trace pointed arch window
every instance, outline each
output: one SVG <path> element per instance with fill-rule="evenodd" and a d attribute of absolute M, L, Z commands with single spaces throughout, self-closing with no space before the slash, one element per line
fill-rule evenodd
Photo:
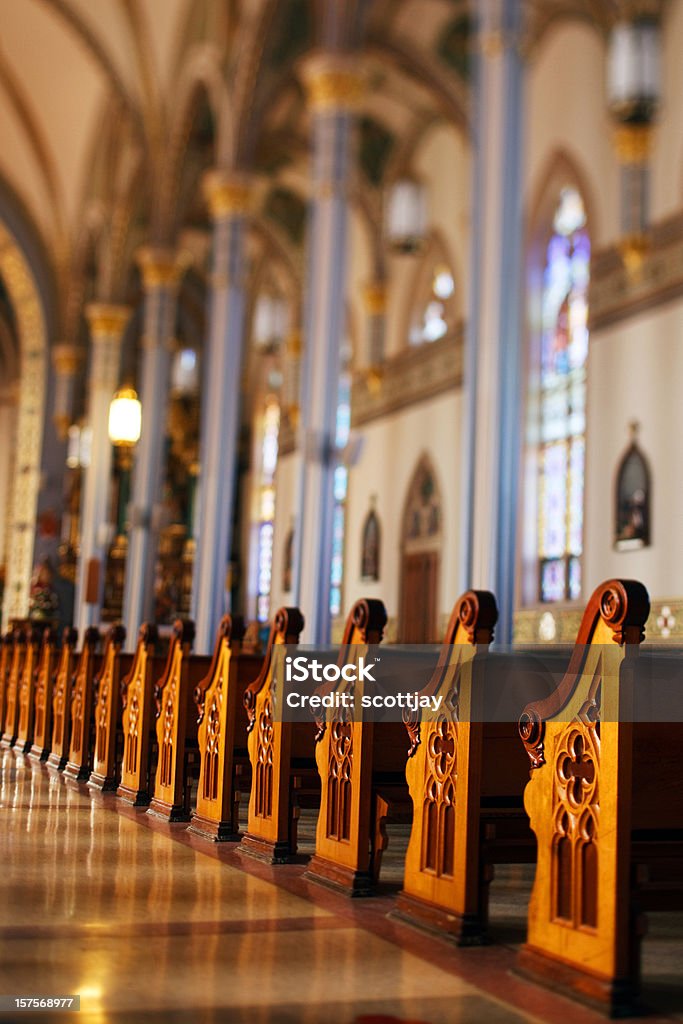
<path fill-rule="evenodd" d="M 583 547 L 586 375 L 589 336 L 587 327 L 590 244 L 583 201 L 575 188 L 567 187 L 562 190 L 554 215 L 552 233 L 546 249 L 543 278 L 539 392 L 538 502 L 537 551 L 539 566 L 539 595 L 542 602 L 577 600 L 581 594 L 581 559 Z"/>
<path fill-rule="evenodd" d="M 348 466 L 340 461 L 335 468 L 334 477 L 334 503 L 332 553 L 330 588 L 330 613 L 334 618 L 342 613 L 342 584 L 343 580 L 346 507 L 348 487 Z M 338 451 L 344 448 L 349 440 L 351 420 L 351 373 L 346 369 L 340 378 L 337 410 L 335 443 Z"/>
<path fill-rule="evenodd" d="M 267 622 L 269 617 L 272 574 L 275 507 L 275 477 L 278 455 L 280 416 L 280 407 L 278 401 L 272 397 L 267 401 L 264 413 L 262 430 L 260 484 L 258 500 L 257 583 L 257 618 L 260 623 Z"/>
<path fill-rule="evenodd" d="M 446 255 L 444 247 L 438 239 L 433 239 L 427 250 L 418 274 L 408 333 L 409 345 L 414 346 L 437 341 L 453 333 L 456 323 L 456 283 L 454 274 Z"/>

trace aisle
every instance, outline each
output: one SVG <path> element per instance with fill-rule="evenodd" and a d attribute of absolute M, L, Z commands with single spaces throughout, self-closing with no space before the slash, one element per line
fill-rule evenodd
<path fill-rule="evenodd" d="M 197 845 L 179 827 L 155 826 L 140 811 L 122 810 L 116 799 L 67 785 L 62 778 L 10 751 L 3 751 L 0 792 L 0 995 L 81 995 L 81 1013 L 0 1013 L 0 1020 L 50 1021 L 191 1024 L 202 1022 L 287 1022 L 345 1024 L 380 1017 L 440 1024 L 516 1024 L 523 1021 L 559 1019 L 569 1011 L 574 1022 L 599 1019 L 506 974 L 503 950 L 460 951 L 385 921 L 385 901 L 348 901 L 304 883 L 300 865 L 277 870 L 242 860 L 234 848 Z M 486 992 L 506 991 L 533 1015 L 516 1012 L 454 973 L 467 963 L 477 972 L 488 962 L 491 975 Z"/>

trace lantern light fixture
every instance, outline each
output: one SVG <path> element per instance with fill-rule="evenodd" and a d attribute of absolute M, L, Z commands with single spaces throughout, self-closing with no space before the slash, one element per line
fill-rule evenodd
<path fill-rule="evenodd" d="M 197 353 L 193 348 L 183 347 L 177 350 L 174 355 L 171 370 L 171 391 L 177 395 L 192 395 L 197 393 L 199 386 L 199 362 Z"/>
<path fill-rule="evenodd" d="M 288 313 L 287 304 L 282 297 L 263 291 L 258 297 L 254 310 L 253 331 L 253 341 L 256 348 L 261 351 L 271 349 L 280 345 L 286 335 L 288 326 Z"/>
<path fill-rule="evenodd" d="M 129 386 L 123 386 L 115 392 L 110 405 L 108 426 L 109 438 L 114 446 L 122 448 L 133 448 L 140 439 L 142 420 L 141 404 L 134 388 Z"/>
<path fill-rule="evenodd" d="M 661 34 L 659 24 L 651 18 L 642 18 L 627 22 L 621 22 L 615 25 L 610 35 L 607 68 L 607 95 L 610 111 L 617 121 L 624 124 L 650 124 L 654 119 L 661 101 L 662 85 Z"/>
<path fill-rule="evenodd" d="M 386 235 L 389 243 L 394 250 L 403 254 L 414 253 L 420 248 L 425 238 L 427 226 L 427 198 L 425 186 L 414 178 L 405 177 L 395 181 L 391 187 L 387 198 L 386 215 Z"/>

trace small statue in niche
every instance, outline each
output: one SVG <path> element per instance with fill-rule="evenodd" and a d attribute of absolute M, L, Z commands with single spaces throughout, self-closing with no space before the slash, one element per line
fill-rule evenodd
<path fill-rule="evenodd" d="M 373 494 L 371 501 L 371 507 L 363 527 L 362 540 L 361 577 L 363 581 L 379 581 L 380 535 L 379 521 L 375 509 L 376 498 Z"/>
<path fill-rule="evenodd" d="M 624 454 L 618 467 L 616 485 L 616 505 L 615 546 L 617 550 L 634 550 L 650 544 L 650 475 L 648 465 L 637 441 L 639 424 L 634 420 L 630 425 L 631 443 Z"/>

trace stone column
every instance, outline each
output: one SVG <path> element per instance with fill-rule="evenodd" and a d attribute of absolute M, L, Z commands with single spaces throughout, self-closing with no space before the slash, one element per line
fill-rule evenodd
<path fill-rule="evenodd" d="M 0 387 L 0 438 L 4 439 L 0 447 L 0 567 L 6 567 L 10 519 L 10 503 L 12 487 L 13 463 L 17 418 L 18 394 L 18 381 Z"/>
<path fill-rule="evenodd" d="M 187 262 L 184 254 L 145 246 L 137 256 L 142 275 L 144 291 L 144 325 L 142 343 L 143 352 L 140 391 L 142 411 L 142 430 L 135 454 L 131 505 L 129 510 L 130 524 L 124 588 L 123 616 L 128 643 L 134 645 L 141 623 L 153 620 L 155 568 L 161 508 L 160 503 L 164 477 L 164 451 L 167 425 L 171 362 L 173 349 L 178 285 Z"/>
<path fill-rule="evenodd" d="M 386 311 L 386 286 L 384 281 L 377 280 L 369 283 L 365 288 L 364 295 L 364 302 L 367 316 L 368 332 L 367 363 L 367 380 L 369 388 L 374 391 L 379 390 L 384 369 L 385 355 Z"/>
<path fill-rule="evenodd" d="M 649 195 L 650 173 L 649 165 L 654 137 L 654 126 L 650 123 L 625 124 L 615 128 L 614 148 L 620 167 L 621 186 L 620 207 L 620 221 L 621 235 L 619 246 L 626 269 L 632 277 L 638 278 L 648 247 L 647 231 L 649 223 Z"/>
<path fill-rule="evenodd" d="M 195 647 L 200 654 L 211 651 L 220 619 L 228 607 L 226 577 L 231 548 L 236 483 L 237 453 L 245 310 L 245 222 L 249 204 L 249 186 L 243 178 L 217 171 L 207 176 L 206 189 L 213 222 L 213 268 L 208 341 L 203 370 L 198 509 L 192 604 L 197 629 Z"/>
<path fill-rule="evenodd" d="M 119 382 L 122 337 L 132 311 L 127 306 L 99 304 L 90 304 L 85 311 L 91 329 L 91 349 L 88 385 L 88 421 L 92 432 L 90 465 L 84 470 L 80 539 L 80 552 L 75 610 L 76 624 L 82 637 L 87 626 L 99 624 L 103 592 L 106 553 L 112 530 L 110 519 L 110 496 L 112 449 L 108 434 L 108 419 L 110 402 Z"/>
<path fill-rule="evenodd" d="M 54 414 L 53 419 L 60 440 L 66 440 L 69 428 L 73 419 L 73 408 L 74 390 L 76 375 L 82 363 L 84 354 L 78 346 L 66 343 L 54 345 L 51 352 L 55 378 Z"/>
<path fill-rule="evenodd" d="M 462 575 L 460 590 L 471 586 L 493 590 L 501 613 L 495 636 L 503 642 L 511 641 L 514 597 L 516 521 L 521 435 L 521 270 L 523 263 L 521 170 L 523 137 L 522 110 L 523 71 L 520 51 L 523 5 L 516 0 L 479 0 L 477 7 L 479 16 L 474 118 L 475 146 L 474 185 L 474 213 L 472 229 L 472 288 L 466 358 L 465 418 L 462 442 L 465 472 L 461 555 Z"/>
<path fill-rule="evenodd" d="M 355 63 L 342 57 L 325 55 L 311 58 L 303 69 L 312 116 L 313 145 L 312 196 L 308 240 L 307 299 L 301 404 L 301 449 L 303 460 L 295 564 L 295 597 L 306 617 L 305 642 L 312 643 L 329 642 L 330 628 L 329 598 L 333 529 L 336 414 L 341 363 L 340 354 L 345 324 L 348 193 L 354 113 L 362 99 L 363 83 Z"/>

